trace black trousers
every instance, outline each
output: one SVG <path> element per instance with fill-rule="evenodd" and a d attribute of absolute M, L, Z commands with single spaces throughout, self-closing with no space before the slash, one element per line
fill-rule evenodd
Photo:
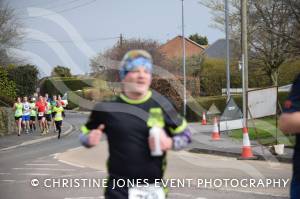
<path fill-rule="evenodd" d="M 60 138 L 61 131 L 62 121 L 55 121 L 56 128 L 58 131 L 58 138 Z"/>

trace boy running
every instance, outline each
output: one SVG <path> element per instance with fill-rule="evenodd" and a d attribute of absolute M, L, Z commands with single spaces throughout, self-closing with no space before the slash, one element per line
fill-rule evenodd
<path fill-rule="evenodd" d="M 24 128 L 24 132 L 27 133 L 29 133 L 29 123 L 30 117 L 31 107 L 29 101 L 28 103 L 28 98 L 25 96 L 23 99 L 23 113 L 22 120 Z"/>

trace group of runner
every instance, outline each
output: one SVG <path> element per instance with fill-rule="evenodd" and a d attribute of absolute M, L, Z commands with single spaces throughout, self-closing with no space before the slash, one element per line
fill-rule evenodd
<path fill-rule="evenodd" d="M 53 95 L 52 99 L 49 98 L 48 94 L 45 94 L 45 96 L 39 95 L 37 101 L 36 97 L 37 95 L 29 98 L 29 100 L 27 96 L 22 97 L 17 97 L 17 101 L 14 104 L 13 108 L 15 112 L 15 119 L 18 131 L 18 136 L 20 136 L 22 131 L 25 133 L 33 133 L 33 131 L 36 131 L 36 119 L 38 120 L 38 124 L 42 135 L 46 135 L 49 131 L 51 126 L 53 126 L 54 131 L 58 133 L 58 139 L 60 138 L 62 123 L 64 116 L 65 118 L 64 110 L 63 105 L 64 107 L 64 103 L 62 100 L 60 95 Z"/>

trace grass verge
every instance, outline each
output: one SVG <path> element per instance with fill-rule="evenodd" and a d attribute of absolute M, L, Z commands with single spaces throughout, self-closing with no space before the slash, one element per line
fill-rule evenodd
<path fill-rule="evenodd" d="M 248 122 L 249 128 L 249 136 L 250 140 L 254 140 L 261 144 L 266 145 L 272 145 L 276 144 L 276 137 L 279 144 L 285 144 L 285 146 L 289 147 L 293 147 L 295 143 L 295 137 L 293 136 L 283 134 L 278 127 L 276 129 L 276 118 L 274 117 L 264 117 L 266 118 L 254 119 L 256 120 L 251 120 Z M 242 129 L 237 129 L 239 130 L 233 130 L 228 134 L 231 138 L 240 140 L 243 139 Z"/>

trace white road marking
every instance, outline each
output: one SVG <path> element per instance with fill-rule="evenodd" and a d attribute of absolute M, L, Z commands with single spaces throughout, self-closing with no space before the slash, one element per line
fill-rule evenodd
<path fill-rule="evenodd" d="M 6 152 L 8 150 L 14 149 L 18 147 L 19 146 L 11 146 L 6 148 L 0 149 L 1 154 L 2 152 Z"/>
<path fill-rule="evenodd" d="M 31 145 L 37 143 L 38 143 L 52 139 L 57 139 L 57 135 L 53 135 L 53 136 L 46 137 L 33 140 L 23 142 L 23 143 L 13 146 L 12 146 L 5 148 L 0 149 L 0 153 L 2 153 L 10 150 L 13 149 L 23 146 Z M 64 133 L 63 131 L 62 136 L 67 136 L 71 131 L 72 133 L 73 128 L 72 125 L 71 125 L 67 123 L 69 125 L 69 129 L 67 129 Z"/>
<path fill-rule="evenodd" d="M 54 158 L 55 160 L 56 158 L 60 153 L 56 153 L 54 154 L 49 155 L 49 156 Z"/>
<path fill-rule="evenodd" d="M 18 175 L 22 175 L 35 176 L 48 176 L 51 174 L 39 173 L 23 173 L 25 174 L 20 174 Z"/>
<path fill-rule="evenodd" d="M 86 167 L 78 164 L 68 162 L 63 160 L 58 160 L 61 162 L 72 166 L 81 168 L 85 168 Z"/>
<path fill-rule="evenodd" d="M 11 168 L 14 170 L 42 170 L 57 171 L 75 171 L 75 169 L 60 169 L 46 168 Z"/>
<path fill-rule="evenodd" d="M 98 170 L 94 172 L 98 173 L 106 173 L 106 171 L 100 170 Z"/>
<path fill-rule="evenodd" d="M 188 194 L 178 193 L 171 192 L 167 195 L 169 195 L 172 196 L 170 195 L 175 196 L 180 196 L 182 199 L 182 197 L 187 198 L 193 198 L 194 196 Z"/>
<path fill-rule="evenodd" d="M 214 190 L 230 192 L 243 193 L 259 195 L 267 196 L 278 197 L 287 197 L 289 196 L 284 193 L 281 194 L 277 193 L 267 193 L 261 192 L 250 190 L 240 190 L 239 188 L 239 190 L 231 188 L 213 188 L 205 187 L 201 187 L 201 188 L 209 190 Z"/>
<path fill-rule="evenodd" d="M 79 150 L 83 148 L 81 145 L 80 147 L 78 147 L 66 150 L 69 151 L 67 152 Z"/>
<path fill-rule="evenodd" d="M 35 160 L 31 162 L 42 163 L 46 163 L 50 161 L 48 160 Z"/>
<path fill-rule="evenodd" d="M 27 166 L 58 166 L 58 164 L 46 164 L 40 163 L 42 164 L 24 164 Z"/>
<path fill-rule="evenodd" d="M 10 183 L 17 181 L 15 180 L 0 180 L 2 182 L 12 182 Z"/>
<path fill-rule="evenodd" d="M 0 173 L 0 175 L 11 175 L 11 173 Z"/>
<path fill-rule="evenodd" d="M 104 199 L 104 196 L 101 196 L 97 197 L 73 197 L 63 198 L 66 199 Z"/>

